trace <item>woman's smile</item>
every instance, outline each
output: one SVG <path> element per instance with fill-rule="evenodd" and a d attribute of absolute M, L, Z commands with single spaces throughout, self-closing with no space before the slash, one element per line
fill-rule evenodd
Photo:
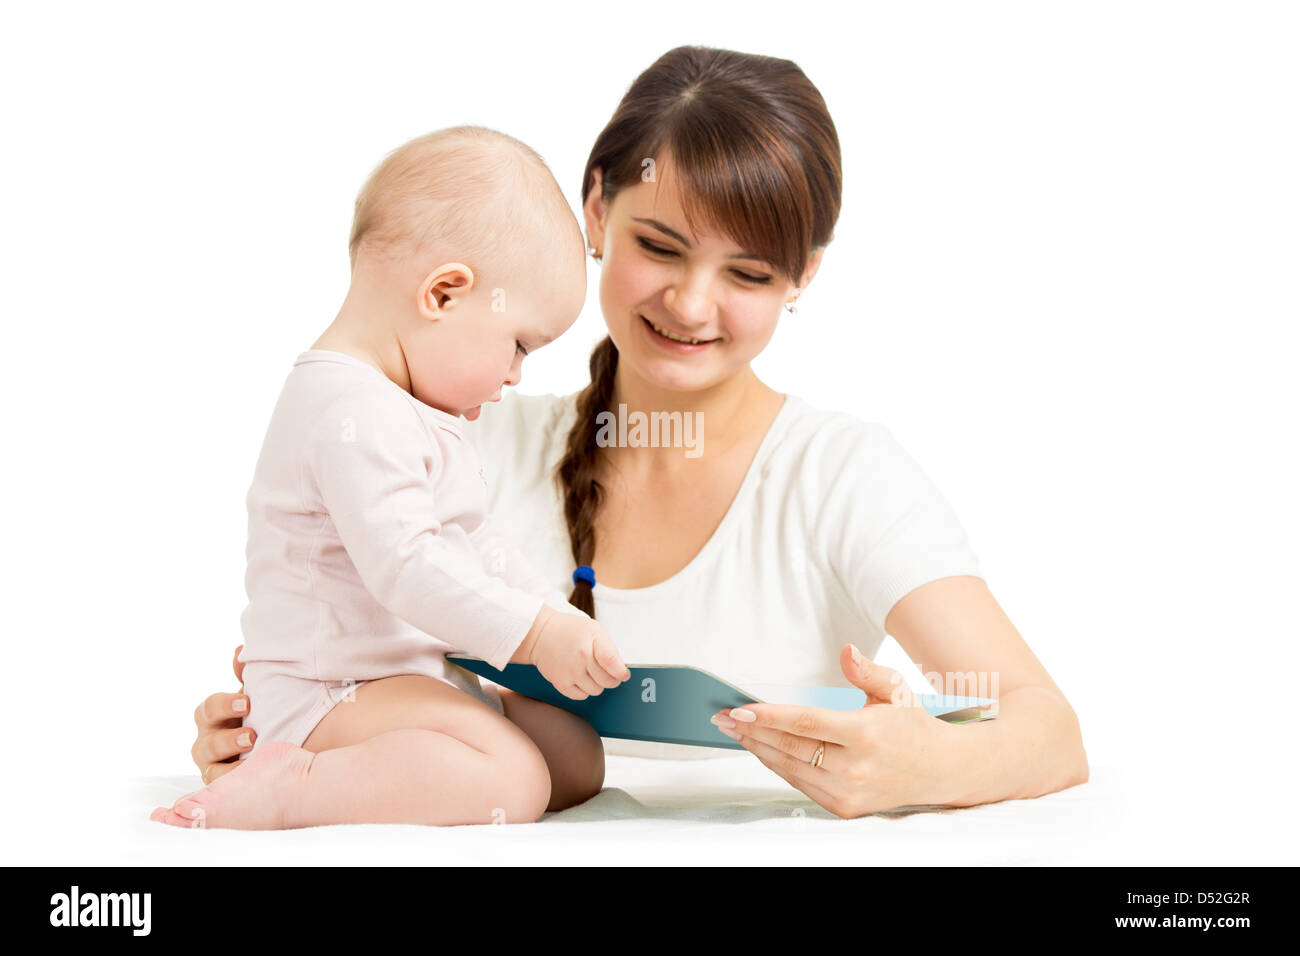
<path fill-rule="evenodd" d="M 717 338 L 705 340 L 688 337 L 656 325 L 638 313 L 637 317 L 653 341 L 661 347 L 680 354 L 692 354 L 703 350 L 721 340 Z"/>

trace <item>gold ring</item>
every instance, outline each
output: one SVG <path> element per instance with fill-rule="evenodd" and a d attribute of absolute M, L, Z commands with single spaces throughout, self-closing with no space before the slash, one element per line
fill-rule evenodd
<path fill-rule="evenodd" d="M 812 756 L 810 764 L 813 768 L 817 768 L 821 766 L 824 755 L 824 741 L 818 747 Z"/>

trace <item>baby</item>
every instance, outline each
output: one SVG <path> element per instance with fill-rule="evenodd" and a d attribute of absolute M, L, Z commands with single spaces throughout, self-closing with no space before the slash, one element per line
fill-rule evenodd
<path fill-rule="evenodd" d="M 235 770 L 151 817 L 178 826 L 262 829 L 365 822 L 449 824 L 535 821 L 548 804 L 555 772 L 599 778 L 599 740 L 585 723 L 558 708 L 516 697 L 533 734 L 568 759 L 551 767 L 532 737 L 506 716 L 500 693 L 444 658 L 449 651 L 466 650 L 502 670 L 509 661 L 532 664 L 565 696 L 582 700 L 631 677 L 609 635 L 536 572 L 486 513 L 486 479 L 460 425 L 520 380 L 523 356 L 562 335 L 580 311 L 585 295 L 585 243 L 561 191 L 541 158 L 521 142 L 486 128 L 456 127 L 421 137 L 397 149 L 375 170 L 357 198 L 350 248 L 352 275 L 347 297 L 332 324 L 294 364 L 272 416 L 248 497 L 249 523 L 244 680 L 257 744 Z"/>

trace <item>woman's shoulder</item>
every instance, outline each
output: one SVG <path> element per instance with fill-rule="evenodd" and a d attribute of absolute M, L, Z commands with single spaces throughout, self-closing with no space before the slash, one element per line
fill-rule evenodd
<path fill-rule="evenodd" d="M 880 533 L 909 513 L 947 514 L 950 510 L 942 493 L 920 463 L 903 446 L 886 425 L 845 412 L 818 408 L 792 395 L 783 427 L 761 472 L 766 494 L 785 508 L 798 508 L 808 525 L 834 538 L 871 531 Z"/>
<path fill-rule="evenodd" d="M 845 469 L 851 474 L 874 465 L 881 468 L 906 460 L 908 456 L 889 428 L 881 422 L 861 418 L 849 412 L 818 407 L 796 395 L 790 394 L 782 411 L 780 435 L 774 435 L 769 472 L 776 464 L 785 464 L 788 474 L 834 481 L 846 476 Z"/>
<path fill-rule="evenodd" d="M 916 586 L 947 575 L 979 575 L 979 563 L 962 524 L 947 498 L 927 472 L 882 423 L 862 420 L 844 412 L 828 412 L 800 403 L 795 406 L 786 466 L 789 485 L 777 491 L 801 511 L 810 535 L 845 588 L 883 634 L 885 617 L 896 600 Z"/>

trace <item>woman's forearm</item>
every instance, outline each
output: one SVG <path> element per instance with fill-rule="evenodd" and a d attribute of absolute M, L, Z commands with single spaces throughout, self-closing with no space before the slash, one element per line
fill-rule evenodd
<path fill-rule="evenodd" d="M 1089 771 L 1077 718 L 1067 701 L 1051 688 L 1028 686 L 1000 695 L 997 718 L 986 721 L 950 726 L 952 746 L 948 755 L 952 772 L 945 780 L 946 791 L 937 803 L 950 806 L 969 806 L 1011 799 L 1032 798 L 1087 782 Z"/>

